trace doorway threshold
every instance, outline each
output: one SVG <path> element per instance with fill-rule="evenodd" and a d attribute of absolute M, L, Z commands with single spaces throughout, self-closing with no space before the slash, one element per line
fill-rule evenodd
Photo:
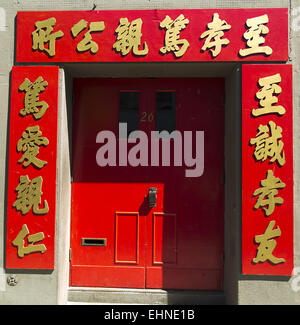
<path fill-rule="evenodd" d="M 185 290 L 174 290 L 152 289 L 142 289 L 120 288 L 107 288 L 85 287 L 69 287 L 68 294 L 68 304 L 106 304 L 143 305 L 225 305 L 225 296 L 223 291 L 207 291 Z"/>

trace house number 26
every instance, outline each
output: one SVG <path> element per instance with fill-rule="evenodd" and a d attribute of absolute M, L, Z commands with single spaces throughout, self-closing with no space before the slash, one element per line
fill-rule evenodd
<path fill-rule="evenodd" d="M 142 111 L 142 116 L 140 120 L 142 122 L 152 122 L 154 118 L 154 116 L 152 112 L 148 113 L 144 111 L 143 113 Z"/>

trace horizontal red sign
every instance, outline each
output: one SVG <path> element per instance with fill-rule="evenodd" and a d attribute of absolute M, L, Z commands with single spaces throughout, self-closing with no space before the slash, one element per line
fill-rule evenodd
<path fill-rule="evenodd" d="M 293 128 L 292 65 L 243 65 L 242 70 L 242 270 L 243 274 L 288 275 L 292 275 L 293 265 L 293 148 Z"/>
<path fill-rule="evenodd" d="M 7 198 L 7 225 L 6 248 L 6 268 L 13 269 L 54 269 L 56 198 L 56 168 L 57 146 L 57 120 L 58 98 L 58 67 L 51 66 L 47 67 L 35 66 L 19 66 L 12 69 L 11 86 L 10 128 L 9 141 L 9 160 Z"/>
<path fill-rule="evenodd" d="M 17 35 L 16 62 L 146 62 L 211 61 L 288 61 L 288 8 L 267 8 L 265 9 L 204 9 L 158 10 L 106 11 L 74 11 L 18 12 L 17 19 Z"/>

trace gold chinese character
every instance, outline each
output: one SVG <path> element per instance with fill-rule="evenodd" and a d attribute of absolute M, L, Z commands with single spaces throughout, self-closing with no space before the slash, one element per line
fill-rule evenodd
<path fill-rule="evenodd" d="M 260 35 L 266 35 L 269 31 L 268 27 L 263 24 L 267 24 L 269 20 L 267 14 L 261 16 L 252 18 L 246 20 L 246 24 L 249 29 L 245 32 L 243 36 L 246 41 L 248 48 L 244 49 L 240 49 L 239 54 L 244 57 L 253 54 L 263 54 L 270 55 L 273 51 L 271 47 L 267 46 L 259 46 L 265 43 L 265 38 Z"/>
<path fill-rule="evenodd" d="M 89 26 L 88 31 L 84 34 L 83 39 L 78 43 L 77 47 L 77 51 L 80 52 L 90 51 L 93 54 L 97 53 L 98 49 L 98 45 L 96 42 L 92 41 L 91 33 L 100 32 L 104 30 L 105 29 L 105 25 L 103 21 L 98 21 L 100 22 L 91 22 Z M 82 19 L 72 27 L 71 32 L 74 38 L 81 32 L 88 27 L 88 22 L 83 19 Z"/>
<path fill-rule="evenodd" d="M 167 52 L 172 52 L 177 57 L 181 57 L 186 51 L 189 46 L 189 42 L 185 39 L 179 39 L 179 35 L 181 30 L 185 29 L 187 24 L 189 23 L 189 20 L 185 18 L 183 14 L 180 14 L 174 21 L 167 15 L 164 19 L 160 24 L 160 27 L 166 29 L 165 37 L 164 41 L 166 46 L 160 47 L 160 51 L 163 55 Z"/>
<path fill-rule="evenodd" d="M 58 31 L 52 34 L 54 27 L 56 23 L 56 19 L 53 17 L 50 18 L 42 21 L 36 21 L 35 26 L 36 30 L 32 32 L 32 49 L 35 50 L 39 49 L 41 51 L 45 51 L 48 56 L 53 57 L 55 54 L 55 43 L 56 39 L 60 38 L 65 34 L 61 31 Z M 44 45 L 48 44 L 47 47 Z"/>
<path fill-rule="evenodd" d="M 12 245 L 17 247 L 17 255 L 21 258 L 25 257 L 23 256 L 29 254 L 38 252 L 43 253 L 46 251 L 46 246 L 43 244 L 35 244 L 38 242 L 42 241 L 45 237 L 43 232 L 36 233 L 31 235 L 29 235 L 29 231 L 27 226 L 28 225 L 24 224 L 21 230 L 13 241 Z M 26 247 L 25 244 L 25 238 L 28 234 L 27 241 L 29 243 Z"/>
<path fill-rule="evenodd" d="M 206 39 L 202 48 L 202 51 L 209 49 L 213 57 L 215 57 L 221 52 L 222 46 L 223 45 L 227 45 L 229 44 L 229 40 L 225 38 L 223 39 L 221 38 L 225 35 L 223 31 L 229 30 L 231 27 L 231 25 L 228 25 L 226 21 L 219 18 L 219 14 L 218 13 L 214 13 L 212 22 L 211 22 L 207 24 L 207 28 L 208 30 L 203 33 L 200 37 L 201 39 L 206 37 Z"/>
<path fill-rule="evenodd" d="M 285 163 L 285 154 L 283 150 L 284 143 L 280 140 L 282 137 L 282 128 L 278 126 L 272 121 L 269 122 L 269 127 L 266 125 L 259 125 L 258 132 L 256 136 L 250 140 L 250 144 L 255 146 L 254 155 L 257 161 L 261 160 L 263 163 L 267 158 L 271 158 L 270 161 L 272 164 L 275 160 L 282 167 Z"/>
<path fill-rule="evenodd" d="M 285 187 L 286 185 L 285 183 L 281 182 L 281 180 L 273 175 L 273 171 L 272 170 L 268 170 L 266 179 L 263 180 L 262 179 L 260 183 L 262 187 L 259 188 L 254 191 L 253 196 L 259 196 L 256 203 L 254 207 L 256 209 L 267 206 L 267 208 L 263 208 L 264 212 L 265 212 L 266 216 L 269 216 L 273 213 L 275 208 L 275 204 L 281 204 L 285 201 L 280 197 L 275 197 L 278 193 L 277 189 L 281 189 Z"/>
<path fill-rule="evenodd" d="M 284 115 L 286 111 L 284 107 L 280 105 L 272 105 L 278 103 L 278 98 L 274 95 L 280 95 L 282 88 L 277 84 L 281 82 L 281 77 L 279 73 L 274 75 L 258 79 L 258 83 L 261 88 L 256 94 L 256 98 L 259 100 L 261 108 L 256 109 L 252 109 L 252 115 L 256 117 L 261 115 L 268 114 L 276 113 L 280 115 Z"/>
<path fill-rule="evenodd" d="M 20 160 L 18 160 L 18 163 L 22 163 L 25 168 L 32 163 L 37 167 L 41 168 L 48 163 L 35 157 L 39 154 L 39 146 L 44 145 L 42 146 L 46 146 L 49 144 L 49 140 L 45 137 L 41 137 L 42 133 L 39 128 L 39 126 L 35 126 L 31 127 L 27 127 L 23 133 L 17 144 L 17 150 L 18 152 L 22 151 L 24 153 Z M 26 161 L 23 163 L 24 160 Z"/>
<path fill-rule="evenodd" d="M 32 208 L 33 213 L 39 215 L 48 213 L 49 209 L 48 203 L 45 199 L 43 203 L 44 208 L 40 208 L 42 192 L 41 189 L 43 180 L 41 176 L 35 178 L 30 181 L 27 175 L 25 176 L 20 176 L 19 184 L 16 188 L 17 194 L 17 198 L 13 205 L 13 206 L 17 211 L 21 211 L 22 215 L 27 214 L 30 210 Z"/>
<path fill-rule="evenodd" d="M 23 82 L 19 87 L 19 90 L 25 92 L 24 103 L 23 109 L 20 110 L 20 115 L 23 116 L 30 114 L 32 114 L 36 120 L 42 118 L 48 108 L 48 104 L 44 101 L 39 101 L 39 94 L 44 91 L 48 84 L 40 75 L 33 83 L 29 79 L 25 78 Z"/>
<path fill-rule="evenodd" d="M 253 262 L 255 263 L 262 262 L 262 263 L 268 260 L 273 264 L 277 264 L 285 262 L 285 258 L 278 258 L 274 256 L 272 254 L 277 244 L 275 239 L 274 238 L 281 236 L 281 231 L 278 225 L 276 229 L 273 229 L 274 225 L 275 225 L 275 221 L 271 221 L 266 229 L 264 234 L 255 236 L 255 242 L 259 245 L 257 250 L 257 254 L 255 258 L 253 258 Z"/>
<path fill-rule="evenodd" d="M 115 31 L 117 35 L 117 39 L 113 46 L 113 47 L 117 52 L 121 52 L 122 56 L 126 55 L 132 50 L 133 54 L 139 56 L 148 54 L 148 46 L 146 42 L 144 42 L 143 49 L 138 49 L 141 45 L 141 39 L 142 35 L 141 31 L 142 25 L 142 19 L 140 18 L 133 20 L 130 24 L 127 18 L 120 18 L 119 25 Z"/>

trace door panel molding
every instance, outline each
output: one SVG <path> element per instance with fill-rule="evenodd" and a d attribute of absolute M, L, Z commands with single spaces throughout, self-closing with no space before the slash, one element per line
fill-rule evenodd
<path fill-rule="evenodd" d="M 114 262 L 117 264 L 139 264 L 139 212 L 116 212 L 115 215 L 115 258 Z"/>
<path fill-rule="evenodd" d="M 153 212 L 153 254 L 152 252 L 153 259 L 153 265 L 173 264 L 177 264 L 177 227 L 176 223 L 177 215 L 172 213 Z"/>

